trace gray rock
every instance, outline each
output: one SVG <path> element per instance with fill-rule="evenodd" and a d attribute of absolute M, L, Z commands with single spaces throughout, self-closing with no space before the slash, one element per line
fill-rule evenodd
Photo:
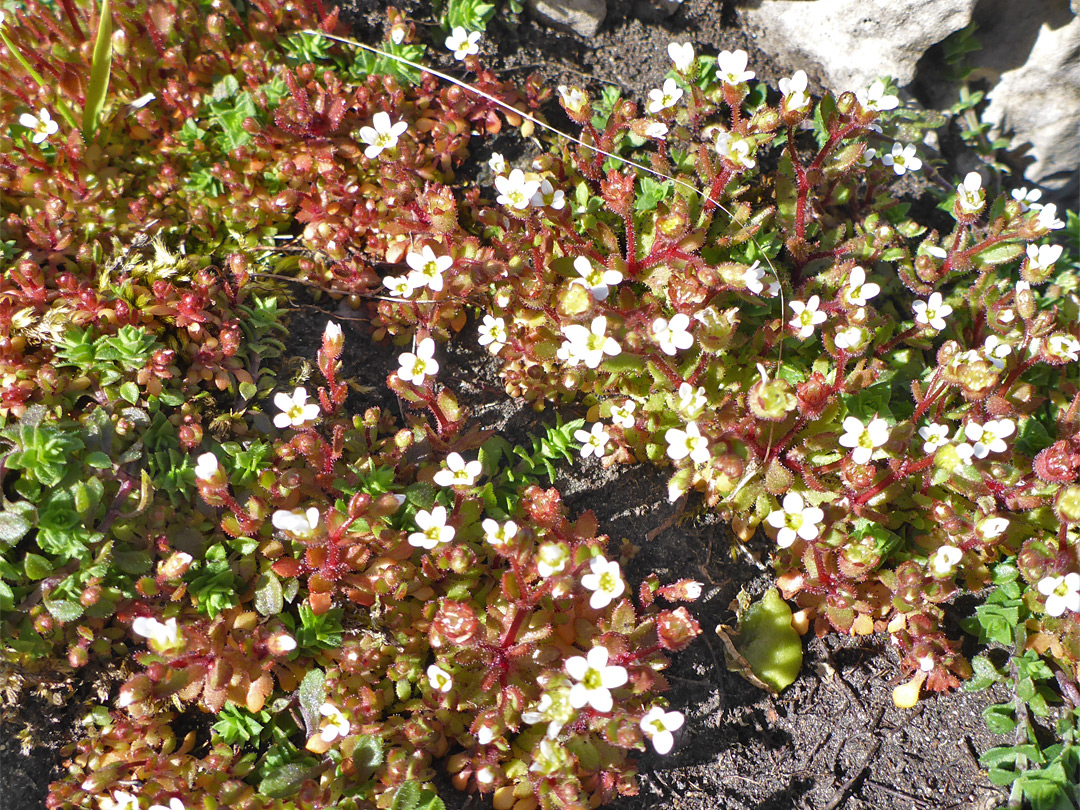
<path fill-rule="evenodd" d="M 663 20 L 674 15 L 681 8 L 683 0 L 636 0 L 634 7 L 634 14 L 643 20 L 655 22 Z"/>
<path fill-rule="evenodd" d="M 606 15 L 606 0 L 527 0 L 526 4 L 532 16 L 539 21 L 587 37 L 595 35 Z"/>
<path fill-rule="evenodd" d="M 927 49 L 963 27 L 970 21 L 977 0 L 761 0 L 759 5 L 739 9 L 740 16 L 758 36 L 758 46 L 782 64 L 819 73 L 825 86 L 837 91 L 864 89 L 878 76 L 891 75 L 901 87 L 911 82 L 915 75 L 917 62 Z"/>

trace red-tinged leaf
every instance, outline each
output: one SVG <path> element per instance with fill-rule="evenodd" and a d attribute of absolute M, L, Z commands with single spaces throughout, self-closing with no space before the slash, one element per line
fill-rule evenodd
<path fill-rule="evenodd" d="M 657 617 L 657 630 L 661 646 L 665 649 L 672 651 L 678 651 L 683 649 L 701 633 L 700 627 L 696 620 L 692 617 L 685 607 L 680 607 L 673 611 L 663 611 Z"/>

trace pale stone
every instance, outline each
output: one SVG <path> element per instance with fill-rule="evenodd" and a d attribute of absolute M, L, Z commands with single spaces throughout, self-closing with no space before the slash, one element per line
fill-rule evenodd
<path fill-rule="evenodd" d="M 527 7 L 534 18 L 549 25 L 571 31 L 585 37 L 590 37 L 596 34 L 606 15 L 606 0 L 527 0 Z"/>

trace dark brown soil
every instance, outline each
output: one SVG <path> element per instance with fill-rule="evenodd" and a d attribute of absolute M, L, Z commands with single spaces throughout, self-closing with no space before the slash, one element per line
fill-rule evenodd
<path fill-rule="evenodd" d="M 690 502 L 680 517 L 666 499 L 665 473 L 650 467 L 623 467 L 607 470 L 594 461 L 561 471 L 557 484 L 573 513 L 593 509 L 615 548 L 634 554 L 625 566 L 631 586 L 653 570 L 666 582 L 689 576 L 707 585 L 693 611 L 704 631 L 702 638 L 673 660 L 669 700 L 688 717 L 671 755 L 641 757 L 641 795 L 616 801 L 614 810 L 838 810 L 990 810 L 1006 796 L 977 765 L 977 755 L 1002 741 L 987 732 L 980 711 L 1005 693 L 955 694 L 927 697 L 911 710 L 896 709 L 890 695 L 898 680 L 897 656 L 885 637 L 808 639 L 802 676 L 778 698 L 771 698 L 725 668 L 721 647 L 712 631 L 718 623 L 734 623 L 733 601 L 740 589 L 757 596 L 770 585 L 767 544 L 759 540 L 735 554 L 731 533 Z M 518 27 L 492 23 L 483 53 L 507 71 L 540 72 L 554 85 L 563 82 L 613 83 L 637 99 L 659 84 L 669 65 L 667 43 L 690 40 L 699 51 L 745 48 L 753 69 L 772 84 L 784 74 L 738 25 L 730 4 L 709 0 L 686 0 L 676 15 L 660 22 L 646 22 L 633 15 L 634 0 L 609 0 L 609 14 L 600 34 L 589 40 L 526 23 Z M 43 807 L 49 781 L 63 775 L 58 749 L 76 736 L 79 700 L 49 702 L 47 691 L 0 726 L 0 809 L 27 810 Z M 476 347 L 474 323 L 450 347 L 440 350 L 441 378 L 469 404 L 477 426 L 502 430 L 513 441 L 554 418 L 506 399 L 494 362 Z M 326 299 L 300 304 L 289 346 L 299 356 L 313 357 L 327 314 L 346 324 L 346 372 L 367 388 L 349 403 L 356 408 L 395 404 L 384 382 L 398 351 L 369 343 L 356 313 Z M 358 36 L 368 38 L 386 20 L 383 2 L 358 0 L 352 8 Z M 491 807 L 488 801 L 456 793 L 447 784 L 440 792 L 450 810 Z M 15 735 L 24 730 L 32 717 L 30 736 L 38 743 L 23 751 Z M 429 7 L 400 3 L 424 23 L 431 19 Z"/>

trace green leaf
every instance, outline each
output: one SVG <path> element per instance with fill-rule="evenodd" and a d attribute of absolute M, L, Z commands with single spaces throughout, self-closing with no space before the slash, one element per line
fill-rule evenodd
<path fill-rule="evenodd" d="M 132 381 L 127 381 L 121 385 L 120 390 L 121 397 L 134 406 L 138 402 L 140 394 L 139 389 L 136 383 Z"/>
<path fill-rule="evenodd" d="M 792 627 L 792 612 L 789 606 L 781 597 L 777 589 L 772 588 L 758 601 L 751 605 L 743 615 L 739 624 L 736 647 L 749 664 L 755 675 L 778 692 L 790 685 L 798 676 L 802 663 L 803 655 L 800 636 Z"/>
<path fill-rule="evenodd" d="M 416 810 L 418 806 L 420 794 L 420 786 L 415 782 L 410 780 L 402 783 L 395 795 L 391 806 L 391 810 Z"/>
<path fill-rule="evenodd" d="M 76 601 L 68 599 L 63 599 L 53 600 L 46 596 L 43 601 L 49 612 L 59 621 L 63 623 L 74 621 L 81 617 L 84 613 L 84 609 L 80 603 Z"/>
<path fill-rule="evenodd" d="M 373 769 L 382 765 L 385 760 L 382 742 L 379 737 L 366 735 L 359 738 L 353 752 L 353 761 L 356 766 Z"/>
<path fill-rule="evenodd" d="M 262 574 L 257 582 L 254 597 L 255 606 L 260 615 L 267 616 L 272 616 L 280 614 L 284 607 L 283 594 L 280 580 L 271 570 Z"/>
<path fill-rule="evenodd" d="M 1025 246 L 1021 243 L 1002 242 L 994 245 L 976 254 L 972 257 L 978 266 L 985 267 L 1006 263 L 1015 260 L 1024 253 Z"/>
<path fill-rule="evenodd" d="M 28 553 L 24 559 L 23 568 L 28 579 L 35 581 L 45 578 L 52 572 L 52 567 L 47 559 L 39 554 Z"/>
<path fill-rule="evenodd" d="M 112 58 L 112 44 L 111 40 L 113 31 L 111 5 L 110 0 L 102 0 L 99 24 L 94 46 L 90 75 L 86 92 L 82 126 L 84 140 L 89 143 L 93 141 L 107 94 L 111 72 Z"/>
<path fill-rule="evenodd" d="M 31 523 L 25 513 L 34 511 L 30 505 L 26 504 L 29 509 L 17 510 L 13 508 L 0 512 L 0 543 L 12 546 L 19 542 L 31 528 Z"/>
<path fill-rule="evenodd" d="M 259 793 L 270 798 L 280 799 L 295 795 L 303 784 L 316 773 L 316 769 L 309 765 L 298 763 L 289 763 L 275 769 L 262 779 L 259 785 Z"/>
<path fill-rule="evenodd" d="M 1016 727 L 1017 723 L 1013 713 L 1013 707 L 1008 704 L 998 704 L 987 707 L 983 712 L 983 716 L 990 731 L 995 734 L 1006 734 L 1012 731 Z"/>
<path fill-rule="evenodd" d="M 1054 439 L 1050 435 L 1043 424 L 1035 416 L 1023 421 L 1016 444 L 1016 450 L 1021 453 L 1033 457 L 1041 451 L 1054 443 Z"/>
<path fill-rule="evenodd" d="M 298 691 L 299 701 L 306 718 L 316 724 L 320 715 L 319 710 L 326 700 L 325 673 L 319 669 L 312 669 L 304 676 Z"/>
<path fill-rule="evenodd" d="M 106 453 L 99 451 L 92 451 L 85 456 L 83 460 L 86 465 L 95 469 L 109 469 L 113 467 L 113 463 L 111 459 Z"/>

